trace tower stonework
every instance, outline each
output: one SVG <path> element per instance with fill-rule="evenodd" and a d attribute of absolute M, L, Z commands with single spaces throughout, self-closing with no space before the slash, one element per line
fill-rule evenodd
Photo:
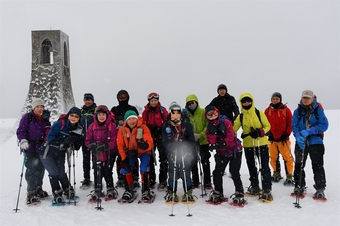
<path fill-rule="evenodd" d="M 32 60 L 31 81 L 30 81 L 28 94 L 23 108 L 21 113 L 23 114 L 27 112 L 31 109 L 31 103 L 34 98 L 42 98 L 45 102 L 45 109 L 51 110 L 51 123 L 57 120 L 60 114 L 67 113 L 69 109 L 75 105 L 72 89 L 70 72 L 69 38 L 66 34 L 59 30 L 44 30 L 42 31 L 32 31 Z"/>

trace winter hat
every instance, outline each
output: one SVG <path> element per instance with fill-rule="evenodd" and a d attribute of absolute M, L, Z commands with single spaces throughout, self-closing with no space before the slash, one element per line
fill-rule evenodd
<path fill-rule="evenodd" d="M 97 115 L 99 113 L 103 113 L 108 114 L 109 110 L 108 110 L 107 106 L 103 105 L 101 105 L 97 107 L 96 110 Z"/>
<path fill-rule="evenodd" d="M 227 93 L 227 90 L 228 92 L 226 85 L 224 84 L 220 84 L 217 89 L 217 93 L 220 89 L 225 89 Z"/>
<path fill-rule="evenodd" d="M 94 96 L 90 93 L 85 93 L 84 95 L 84 99 L 92 99 L 90 100 L 94 101 Z"/>
<path fill-rule="evenodd" d="M 157 92 L 154 92 L 150 93 L 147 97 L 148 101 L 149 101 L 154 98 L 155 99 L 159 100 L 159 94 L 155 93 Z"/>
<path fill-rule="evenodd" d="M 38 106 L 44 106 L 45 104 L 43 100 L 39 98 L 35 99 L 34 99 L 31 104 L 32 108 L 33 109 Z"/>
<path fill-rule="evenodd" d="M 169 109 L 169 111 L 173 110 L 177 110 L 181 111 L 181 106 L 175 101 L 174 101 L 170 104 Z"/>
<path fill-rule="evenodd" d="M 129 110 L 125 113 L 124 118 L 124 120 L 128 120 L 130 118 L 134 118 L 138 119 L 138 117 L 135 111 L 131 110 Z"/>
<path fill-rule="evenodd" d="M 205 117 L 208 119 L 213 118 L 211 117 L 217 118 L 219 116 L 219 112 L 217 108 L 211 105 L 207 105 L 209 106 L 206 106 L 205 111 Z"/>
<path fill-rule="evenodd" d="M 80 109 L 76 107 L 72 107 L 67 114 L 67 116 L 71 114 L 77 114 L 80 118 L 81 116 L 81 110 Z"/>
<path fill-rule="evenodd" d="M 271 99 L 274 97 L 279 97 L 281 102 L 282 100 L 282 95 L 278 92 L 274 92 L 271 97 Z"/>
<path fill-rule="evenodd" d="M 309 90 L 306 90 L 302 92 L 302 97 L 301 95 L 302 99 L 304 97 L 310 98 L 314 98 L 314 94 L 313 91 Z"/>

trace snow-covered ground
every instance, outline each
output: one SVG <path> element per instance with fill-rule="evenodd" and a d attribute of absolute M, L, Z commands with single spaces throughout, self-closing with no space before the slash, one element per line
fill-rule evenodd
<path fill-rule="evenodd" d="M 201 190 L 197 189 L 193 192 L 198 198 L 196 204 L 188 206 L 180 203 L 175 205 L 173 209 L 175 216 L 169 216 L 172 206 L 165 204 L 163 197 L 166 192 L 155 191 L 157 195 L 154 204 L 139 204 L 135 201 L 131 204 L 121 204 L 116 201 L 102 202 L 103 211 L 99 211 L 95 209 L 96 204 L 88 204 L 88 198 L 89 190 L 80 190 L 79 186 L 82 179 L 82 155 L 80 151 L 76 159 L 76 191 L 80 199 L 77 205 L 68 205 L 61 207 L 51 207 L 51 199 L 42 201 L 41 205 L 29 207 L 25 205 L 26 191 L 26 182 L 24 178 L 19 203 L 20 210 L 16 213 L 12 211 L 16 207 L 23 156 L 19 154 L 15 132 L 17 125 L 17 119 L 0 119 L 0 165 L 1 169 L 0 216 L 0 225 L 251 225 L 255 226 L 276 225 L 326 225 L 331 226 L 340 225 L 340 203 L 339 146 L 340 110 L 327 110 L 326 114 L 329 120 L 329 128 L 325 135 L 326 152 L 325 157 L 325 168 L 327 180 L 327 187 L 325 192 L 328 199 L 326 203 L 314 201 L 312 197 L 314 190 L 312 186 L 314 183 L 310 160 L 307 161 L 306 169 L 308 192 L 307 196 L 300 201 L 302 208 L 295 208 L 293 204 L 295 199 L 289 196 L 294 188 L 283 186 L 283 181 L 273 184 L 274 201 L 270 203 L 261 203 L 255 198 L 247 198 L 249 204 L 243 208 L 237 208 L 225 203 L 219 206 L 210 205 L 205 203 L 206 197 L 200 197 Z M 234 191 L 234 187 L 230 178 L 225 175 L 224 180 L 225 195 L 230 196 Z M 245 187 L 249 186 L 248 171 L 243 156 L 243 164 L 241 170 L 242 181 Z M 51 190 L 46 172 L 44 180 L 44 189 L 51 193 Z M 182 187 L 180 183 L 178 194 L 182 193 Z M 213 157 L 211 158 L 212 170 L 214 167 Z M 118 189 L 119 195 L 123 193 L 123 189 Z M 189 210 L 192 216 L 187 218 Z"/>

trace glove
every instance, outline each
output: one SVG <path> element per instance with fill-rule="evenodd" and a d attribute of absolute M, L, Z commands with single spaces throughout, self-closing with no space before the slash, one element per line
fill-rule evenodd
<path fill-rule="evenodd" d="M 106 150 L 105 149 L 105 144 L 102 143 L 98 143 L 97 146 L 96 151 L 99 152 Z"/>
<path fill-rule="evenodd" d="M 251 132 L 249 134 L 251 137 L 255 139 L 258 138 L 259 134 L 258 136 L 258 132 L 257 129 L 251 128 Z"/>
<path fill-rule="evenodd" d="M 242 132 L 241 137 L 243 139 L 248 136 L 250 135 L 248 134 L 243 134 Z"/>
<path fill-rule="evenodd" d="M 29 146 L 28 141 L 26 139 L 22 139 L 20 142 L 20 148 L 25 151 L 28 150 Z"/>
<path fill-rule="evenodd" d="M 283 133 L 280 137 L 280 141 L 286 141 L 286 140 L 289 136 L 289 134 L 285 133 Z"/>
<path fill-rule="evenodd" d="M 211 152 L 215 150 L 216 150 L 216 144 L 210 144 L 209 147 L 209 151 L 211 151 Z"/>
<path fill-rule="evenodd" d="M 303 130 L 301 131 L 300 132 L 300 133 L 303 138 L 307 138 L 305 137 L 309 136 L 309 134 L 308 130 Z"/>
<path fill-rule="evenodd" d="M 296 140 L 296 141 L 298 145 L 302 150 L 305 149 L 305 138 L 301 136 L 299 136 Z"/>
<path fill-rule="evenodd" d="M 207 127 L 208 133 L 211 134 L 217 134 L 217 130 L 218 132 L 217 127 L 215 124 L 209 123 Z"/>
<path fill-rule="evenodd" d="M 129 162 L 129 158 L 125 158 L 122 162 L 122 167 L 129 172 L 132 172 L 131 169 Z"/>
<path fill-rule="evenodd" d="M 200 137 L 200 134 L 194 133 L 195 141 L 199 141 Z"/>
<path fill-rule="evenodd" d="M 142 148 L 140 149 L 144 150 L 148 149 L 149 146 L 148 143 L 143 140 L 137 144 L 138 148 Z"/>
<path fill-rule="evenodd" d="M 217 147 L 220 149 L 224 148 L 226 145 L 225 141 L 223 140 L 222 140 L 218 142 Z"/>
<path fill-rule="evenodd" d="M 92 152 L 96 151 L 97 147 L 97 143 L 93 141 L 89 143 L 89 148 Z"/>
<path fill-rule="evenodd" d="M 136 150 L 128 150 L 127 152 L 127 156 L 130 158 L 137 158 L 138 156 L 138 151 Z"/>
<path fill-rule="evenodd" d="M 69 146 L 70 145 L 73 143 L 76 143 L 78 139 L 77 137 L 73 136 L 69 136 L 64 139 L 64 144 Z"/>

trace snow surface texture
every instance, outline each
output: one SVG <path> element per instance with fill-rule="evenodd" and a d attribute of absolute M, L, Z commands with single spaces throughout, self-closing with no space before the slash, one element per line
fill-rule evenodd
<path fill-rule="evenodd" d="M 24 178 L 19 203 L 19 210 L 16 214 L 13 210 L 16 206 L 23 156 L 19 154 L 19 149 L 16 144 L 15 125 L 17 119 L 0 119 L 1 187 L 0 225 L 126 225 L 251 225 L 255 226 L 276 225 L 314 225 L 324 225 L 331 226 L 340 225 L 339 147 L 340 110 L 328 110 L 326 114 L 330 123 L 329 129 L 325 134 L 325 145 L 326 149 L 325 160 L 325 167 L 327 182 L 325 193 L 328 199 L 326 203 L 316 201 L 311 198 L 314 192 L 313 184 L 314 184 L 312 171 L 309 158 L 306 165 L 307 196 L 300 201 L 301 209 L 294 207 L 295 198 L 291 197 L 292 187 L 285 187 L 282 180 L 278 183 L 273 183 L 274 202 L 270 203 L 261 203 L 255 198 L 247 197 L 248 203 L 244 208 L 236 208 L 226 203 L 216 206 L 204 203 L 207 197 L 201 198 L 201 189 L 195 189 L 194 193 L 198 198 L 197 203 L 190 206 L 191 217 L 187 217 L 189 207 L 180 203 L 174 206 L 174 217 L 168 216 L 171 212 L 171 205 L 166 205 L 163 198 L 166 193 L 155 190 L 157 196 L 154 204 L 138 204 L 137 200 L 131 204 L 120 204 L 116 201 L 103 202 L 101 211 L 95 209 L 96 204 L 89 204 L 87 196 L 91 190 L 80 190 L 79 186 L 82 179 L 82 154 L 80 150 L 76 159 L 76 191 L 80 199 L 77 205 L 69 205 L 58 207 L 52 207 L 50 199 L 42 201 L 41 205 L 28 207 L 25 203 L 26 195 L 26 182 Z M 232 180 L 226 175 L 224 181 L 225 196 L 230 196 L 234 191 Z M 241 171 L 244 188 L 249 186 L 248 173 L 244 156 Z M 46 172 L 44 180 L 44 189 L 51 193 L 51 189 Z M 178 186 L 178 195 L 183 194 L 181 181 Z M 119 197 L 123 194 L 123 189 L 118 189 Z M 211 156 L 211 165 L 214 169 L 214 160 Z M 116 171 L 113 176 L 116 182 Z M 292 143 L 296 142 L 294 141 L 291 135 Z"/>

